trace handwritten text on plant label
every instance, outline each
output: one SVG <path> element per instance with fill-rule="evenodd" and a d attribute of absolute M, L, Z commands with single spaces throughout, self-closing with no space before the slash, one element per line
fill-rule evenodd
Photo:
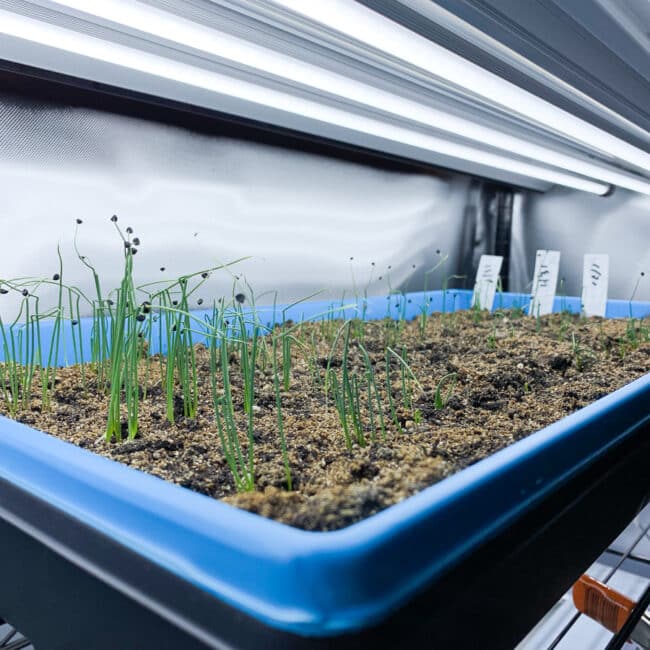
<path fill-rule="evenodd" d="M 471 305 L 473 308 L 476 304 L 482 309 L 486 309 L 491 310 L 493 305 L 499 276 L 503 260 L 503 256 L 487 255 L 482 255 L 480 259 L 475 281 Z"/>
<path fill-rule="evenodd" d="M 536 317 L 542 315 L 548 314 L 552 312 L 557 283 L 559 269 L 560 255 L 560 251 L 544 250 L 537 250 L 536 257 L 529 314 Z"/>
<path fill-rule="evenodd" d="M 582 294 L 582 310 L 586 316 L 605 316 L 608 289 L 609 269 L 609 256 L 606 254 L 584 254 L 583 271 Z"/>

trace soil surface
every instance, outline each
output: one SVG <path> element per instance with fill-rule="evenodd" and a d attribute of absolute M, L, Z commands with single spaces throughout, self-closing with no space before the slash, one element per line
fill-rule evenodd
<path fill-rule="evenodd" d="M 17 420 L 110 458 L 255 513 L 307 530 L 339 529 L 375 513 L 472 464 L 650 372 L 649 321 L 636 321 L 633 333 L 628 322 L 557 314 L 536 320 L 511 310 L 494 316 L 467 312 L 429 317 L 423 336 L 418 321 L 406 323 L 374 322 L 365 324 L 363 342 L 371 357 L 384 406 L 387 433 L 384 440 L 378 432 L 374 443 L 367 429 L 365 448 L 356 443 L 348 451 L 337 411 L 314 379 L 315 369 L 322 382 L 332 341 L 322 340 L 323 328 L 318 324 L 305 324 L 299 335 L 315 355 L 318 368 L 309 365 L 304 348 L 294 344 L 290 389 L 281 395 L 293 490 L 287 491 L 278 432 L 271 367 L 258 370 L 254 411 L 256 492 L 237 493 L 219 442 L 212 403 L 207 350 L 197 345 L 201 393 L 198 415 L 193 419 L 178 417 L 173 425 L 165 417 L 166 404 L 156 357 L 151 358 L 149 389 L 141 406 L 140 427 L 136 440 L 107 443 L 104 436 L 108 398 L 93 391 L 93 370 L 86 367 L 86 391 L 80 385 L 80 367 L 59 369 L 50 409 L 42 411 L 35 384 L 31 411 L 18 413 Z M 392 358 L 391 387 L 398 424 L 391 418 L 386 391 L 385 346 L 388 340 L 396 351 L 406 347 L 408 363 L 420 386 L 407 377 L 403 383 L 400 362 Z M 242 445 L 246 446 L 241 374 L 235 355 L 231 355 L 231 376 Z M 352 368 L 362 369 L 362 359 L 352 337 L 349 360 Z M 438 392 L 445 406 L 436 409 L 436 389 L 442 377 L 451 374 Z M 340 346 L 331 367 L 341 367 Z M 370 429 L 366 411 L 363 425 Z M 5 404 L 0 402 L 0 412 L 6 414 Z M 402 389 L 407 386 L 406 406 Z"/>

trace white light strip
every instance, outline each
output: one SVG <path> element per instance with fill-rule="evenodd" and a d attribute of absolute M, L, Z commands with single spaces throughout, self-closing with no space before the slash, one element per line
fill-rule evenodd
<path fill-rule="evenodd" d="M 650 183 L 640 178 L 535 144 L 523 139 L 492 129 L 455 115 L 407 99 L 235 37 L 132 0 L 105 0 L 91 4 L 84 0 L 52 0 L 52 4 L 80 11 L 95 17 L 212 55 L 313 89 L 367 106 L 425 126 L 508 152 L 515 152 L 521 156 L 610 184 L 619 186 L 650 195 Z"/>
<path fill-rule="evenodd" d="M 416 148 L 471 162 L 512 173 L 601 195 L 607 192 L 610 186 L 559 171 L 446 140 L 442 138 L 414 131 L 372 118 L 360 115 L 240 80 L 228 76 L 92 37 L 5 11 L 0 9 L 0 33 L 67 52 L 209 91 L 314 120 L 400 143 Z"/>
<path fill-rule="evenodd" d="M 470 92 L 546 126 L 574 140 L 633 165 L 644 171 L 650 170 L 650 154 L 537 97 L 531 93 L 472 63 L 356 2 L 344 0 L 269 0 L 274 3 L 408 63 L 432 75 L 443 79 Z"/>
<path fill-rule="evenodd" d="M 397 0 L 398 2 L 432 21 L 450 30 L 455 34 L 494 56 L 573 101 L 598 113 L 621 128 L 650 143 L 650 133 L 631 121 L 545 69 L 464 20 L 430 0 Z M 600 3 L 611 3 L 611 0 L 594 0 Z"/>

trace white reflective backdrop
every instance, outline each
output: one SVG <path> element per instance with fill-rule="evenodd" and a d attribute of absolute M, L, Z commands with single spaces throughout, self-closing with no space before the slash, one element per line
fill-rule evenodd
<path fill-rule="evenodd" d="M 637 300 L 650 300 L 650 197 L 618 189 L 610 197 L 596 197 L 577 192 L 556 189 L 544 194 L 531 194 L 525 207 L 520 229 L 515 223 L 514 235 L 528 262 L 528 277 L 524 279 L 523 272 L 518 282 L 521 288 L 532 276 L 535 249 L 540 248 L 561 250 L 560 276 L 564 278 L 565 294 L 580 295 L 581 289 L 583 254 L 588 253 L 608 253 L 610 257 L 610 271 L 609 294 L 611 298 L 629 299 L 642 272 L 646 275 L 641 278 L 635 296 Z"/>
<path fill-rule="evenodd" d="M 28 276 L 50 276 L 58 270 L 56 247 L 61 244 L 66 281 L 90 292 L 93 284 L 89 271 L 77 260 L 72 246 L 76 217 L 84 220 L 79 229 L 79 248 L 98 267 L 105 291 L 118 285 L 121 269 L 122 244 L 109 219 L 117 213 L 121 227 L 132 226 L 143 242 L 135 262 L 138 284 L 173 277 L 242 257 L 249 258 L 227 272 L 214 275 L 201 293 L 205 302 L 233 291 L 234 275 L 246 278 L 264 303 L 277 289 L 279 301 L 293 301 L 325 288 L 323 298 L 338 299 L 355 291 L 381 295 L 391 288 L 423 289 L 423 273 L 439 260 L 436 250 L 449 255 L 445 274 L 460 273 L 463 221 L 470 197 L 468 177 L 391 171 L 324 156 L 227 137 L 219 137 L 161 123 L 85 108 L 71 107 L 0 94 L 0 279 Z M 635 298 L 650 300 L 650 198 L 621 190 L 606 198 L 558 188 L 545 194 L 528 193 L 515 213 L 510 277 L 512 290 L 527 291 L 537 247 L 562 251 L 561 270 L 566 294 L 580 295 L 582 255 L 588 252 L 611 254 L 610 297 L 628 299 L 641 272 L 646 272 Z M 5 318 L 14 312 L 19 296 L 6 295 L 0 303 L 0 314 Z M 432 277 L 431 287 L 441 286 L 442 270 Z"/>
<path fill-rule="evenodd" d="M 423 271 L 437 262 L 436 249 L 450 255 L 447 272 L 456 273 L 461 225 L 470 180 L 462 176 L 442 178 L 423 174 L 388 171 L 332 158 L 245 141 L 202 134 L 169 125 L 87 109 L 30 103 L 5 96 L 0 102 L 0 224 L 2 235 L 0 278 L 54 274 L 58 269 L 56 246 L 60 243 L 66 281 L 91 292 L 93 279 L 74 254 L 72 243 L 76 218 L 82 218 L 78 239 L 80 251 L 98 267 L 105 289 L 118 286 L 123 245 L 108 218 L 117 213 L 121 227 L 132 226 L 142 242 L 136 261 L 137 282 L 142 283 L 179 275 L 241 257 L 250 258 L 232 269 L 232 274 L 244 274 L 257 293 L 279 290 L 278 300 L 295 300 L 325 287 L 327 297 L 340 298 L 344 291 L 385 292 L 390 287 L 420 289 Z M 233 276 L 223 272 L 210 279 L 204 299 L 232 291 Z M 12 301 L 5 295 L 1 309 L 6 314 Z"/>

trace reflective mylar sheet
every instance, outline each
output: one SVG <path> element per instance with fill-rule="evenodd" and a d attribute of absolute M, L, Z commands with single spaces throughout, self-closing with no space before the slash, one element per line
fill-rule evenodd
<path fill-rule="evenodd" d="M 535 249 L 561 250 L 560 274 L 565 295 L 581 295 L 583 255 L 587 253 L 609 253 L 610 261 L 609 298 L 628 300 L 634 295 L 635 300 L 650 301 L 650 197 L 619 189 L 607 198 L 557 188 L 545 194 L 531 193 L 521 213 L 515 216 L 513 227 L 513 251 L 526 261 L 517 267 L 520 271 L 512 289 L 524 291 L 532 276 Z"/>
<path fill-rule="evenodd" d="M 78 231 L 78 249 L 97 267 L 105 289 L 118 285 L 122 263 L 122 243 L 109 218 L 117 213 L 121 227 L 131 226 L 141 241 L 136 262 L 137 283 L 152 282 L 244 257 L 248 260 L 212 277 L 202 292 L 207 303 L 213 296 L 232 294 L 233 284 L 245 277 L 259 295 L 278 290 L 278 301 L 295 300 L 325 288 L 324 297 L 340 298 L 343 292 L 383 293 L 392 288 L 417 289 L 423 286 L 423 273 L 440 259 L 436 251 L 450 255 L 444 273 L 456 273 L 462 223 L 470 179 L 388 171 L 304 152 L 203 134 L 164 124 L 83 108 L 65 107 L 0 94 L 0 226 L 2 234 L 0 278 L 40 275 L 50 276 L 58 270 L 57 244 L 63 253 L 65 280 L 92 292 L 92 276 L 75 255 L 73 245 L 76 218 L 84 220 Z M 5 316 L 18 299 L 4 295 L 0 308 Z M 440 286 L 442 271 L 431 276 L 431 285 Z M 274 298 L 268 293 L 263 303 Z"/>

